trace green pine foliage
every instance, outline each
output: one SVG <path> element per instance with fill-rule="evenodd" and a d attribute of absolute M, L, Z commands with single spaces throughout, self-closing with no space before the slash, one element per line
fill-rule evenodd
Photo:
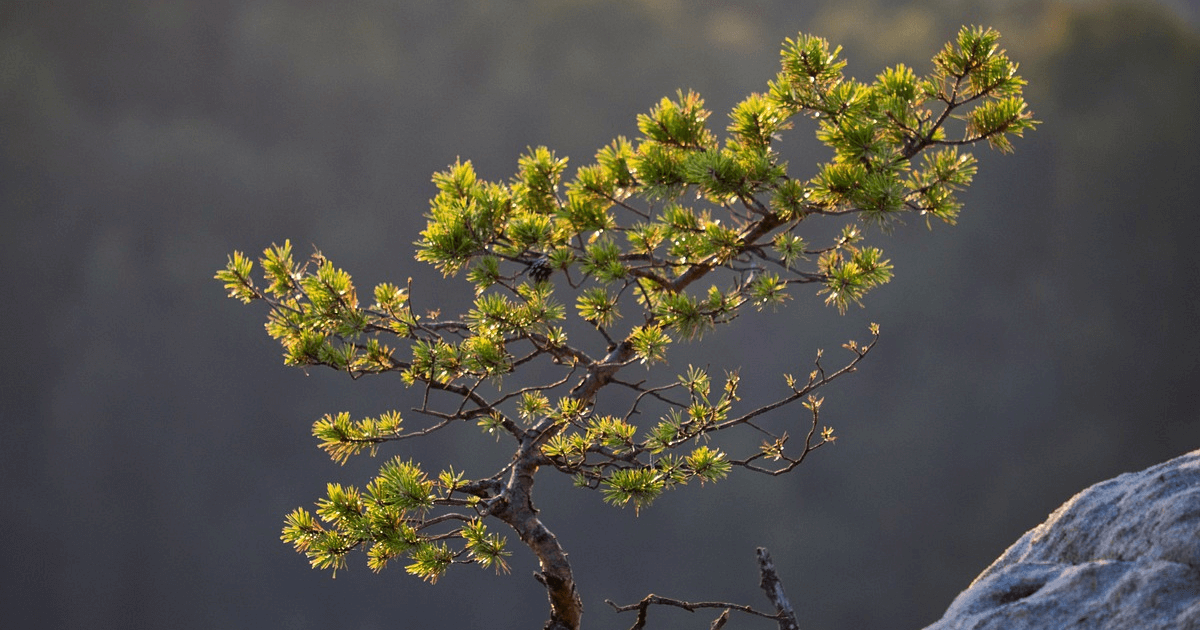
<path fill-rule="evenodd" d="M 885 69 L 868 83 L 844 76 L 841 49 L 808 34 L 784 41 L 777 78 L 733 107 L 721 135 L 710 126 L 711 113 L 697 93 L 680 91 L 636 118 L 637 138 L 619 137 L 596 153 L 594 161 L 570 172 L 567 159 L 542 146 L 527 149 L 510 181 L 483 181 L 469 161 L 458 161 L 432 177 L 436 189 L 415 254 L 448 277 L 464 275 L 474 292 L 473 308 L 457 319 L 413 312 L 410 286 L 378 284 L 371 303 L 360 301 L 352 277 L 318 253 L 298 263 L 288 242 L 265 249 L 258 281 L 249 258 L 235 251 L 217 276 L 233 299 L 267 304 L 267 332 L 280 342 L 287 366 L 327 366 L 355 377 L 391 372 L 424 392 L 420 428 L 410 431 L 398 411 L 353 421 L 347 413 L 326 414 L 312 426 L 320 447 L 337 462 L 464 421 L 515 447 L 512 465 L 473 480 L 451 470 L 430 478 L 414 461 L 389 460 L 363 489 L 330 483 L 314 514 L 299 508 L 287 517 L 282 537 L 322 569 L 344 569 L 349 552 L 363 549 L 373 571 L 403 557 L 406 571 L 433 583 L 453 564 L 471 563 L 506 572 L 506 540 L 487 526 L 499 520 L 515 531 L 549 570 L 562 550 L 529 532 L 537 520 L 530 493 L 537 468 L 560 470 L 613 505 L 644 508 L 673 486 L 720 481 L 736 467 L 774 475 L 790 471 L 812 451 L 835 440 L 831 428 L 819 426 L 817 389 L 852 370 L 874 345 L 878 327 L 867 344 L 847 343 L 848 361 L 828 372 L 818 356 L 807 379 L 784 375 L 779 398 L 746 407 L 738 398 L 739 375 L 727 373 L 717 389 L 707 371 L 694 367 L 657 385 L 619 379 L 627 366 L 666 364 L 674 342 L 697 340 L 748 308 L 778 307 L 797 296 L 814 293 L 842 312 L 892 278 L 892 265 L 867 236 L 890 230 L 911 216 L 953 224 L 963 207 L 959 195 L 976 176 L 976 159 L 963 149 L 980 142 L 1009 153 L 1013 139 L 1036 126 L 1021 95 L 1024 84 L 991 29 L 965 28 L 933 58 L 932 71 L 924 76 L 903 65 Z M 794 173 L 776 150 L 786 133 L 806 118 L 833 156 L 809 173 Z M 740 456 L 727 454 L 715 437 L 730 429 L 758 433 L 762 447 Z M 609 386 L 636 395 L 625 413 L 596 414 Z M 825 243 L 811 242 L 811 224 L 837 221 L 836 237 Z M 548 365 L 559 375 L 532 383 L 523 368 Z M 807 409 L 812 422 L 774 412 L 797 401 Z M 548 579 L 554 619 L 574 619 L 556 596 Z M 797 450 L 789 442 L 790 434 L 806 435 Z"/>

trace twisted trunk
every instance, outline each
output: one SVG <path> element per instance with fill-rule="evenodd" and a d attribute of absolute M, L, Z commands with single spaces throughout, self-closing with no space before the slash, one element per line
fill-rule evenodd
<path fill-rule="evenodd" d="M 582 604 L 566 554 L 555 536 L 540 520 L 532 499 L 532 491 L 537 470 L 550 462 L 541 452 L 541 446 L 562 428 L 549 418 L 544 418 L 541 422 L 523 432 L 509 479 L 498 495 L 488 500 L 487 512 L 510 526 L 539 559 L 540 571 L 534 576 L 547 590 L 552 615 L 545 626 L 545 630 L 578 630 L 581 624 Z M 572 391 L 573 397 L 589 401 L 594 399 L 597 391 L 610 382 L 615 374 L 633 355 L 632 346 L 626 341 L 612 349 L 604 358 L 591 364 L 586 375 Z"/>
<path fill-rule="evenodd" d="M 556 537 L 538 518 L 538 511 L 533 504 L 531 494 L 535 474 L 541 458 L 538 448 L 545 437 L 529 436 L 524 442 L 508 483 L 500 494 L 488 501 L 488 513 L 509 525 L 539 559 L 540 571 L 533 576 L 546 587 L 552 615 L 544 630 L 579 630 L 582 614 L 582 601 L 577 591 L 569 562 Z"/>
<path fill-rule="evenodd" d="M 555 432 L 552 422 L 547 418 L 525 433 L 508 481 L 499 495 L 488 501 L 488 513 L 510 526 L 539 559 L 540 571 L 533 575 L 546 588 L 551 608 L 551 616 L 544 630 L 578 630 L 581 624 L 582 612 L 582 601 L 577 591 L 572 571 L 565 552 L 554 535 L 540 520 L 532 499 L 532 490 L 537 469 L 547 462 L 540 450 L 541 445 Z"/>

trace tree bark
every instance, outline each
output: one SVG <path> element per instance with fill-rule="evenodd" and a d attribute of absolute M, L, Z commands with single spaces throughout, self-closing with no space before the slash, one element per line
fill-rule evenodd
<path fill-rule="evenodd" d="M 582 601 L 578 593 L 567 557 L 556 537 L 538 518 L 538 511 L 533 505 L 531 493 L 536 472 L 543 458 L 540 452 L 540 446 L 551 432 L 548 426 L 539 432 L 537 427 L 527 432 L 520 449 L 509 480 L 501 494 L 488 502 L 488 513 L 508 524 L 539 559 L 540 569 L 534 576 L 547 590 L 552 615 L 544 626 L 545 630 L 579 630 L 582 616 Z"/>
<path fill-rule="evenodd" d="M 780 630 L 800 630 L 794 611 L 783 590 L 782 584 L 775 570 L 772 559 L 765 548 L 759 547 L 756 551 L 761 577 L 760 586 L 774 605 L 779 616 L 778 623 Z"/>

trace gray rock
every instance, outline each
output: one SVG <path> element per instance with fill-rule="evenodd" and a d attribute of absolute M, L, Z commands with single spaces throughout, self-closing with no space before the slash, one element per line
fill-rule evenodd
<path fill-rule="evenodd" d="M 1045 522 L 1025 534 L 954 600 L 942 619 L 925 630 L 1019 630 L 1026 629 L 1083 630 L 1200 630 L 1200 449 L 1140 472 L 1122 475 L 1085 489 L 1052 513 Z"/>

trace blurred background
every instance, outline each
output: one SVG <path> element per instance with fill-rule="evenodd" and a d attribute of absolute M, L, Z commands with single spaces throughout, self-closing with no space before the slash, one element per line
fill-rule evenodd
<path fill-rule="evenodd" d="M 1200 230 L 1200 13 L 1188 1 L 584 0 L 414 2 L 262 0 L 13 2 L 0 6 L 0 206 L 4 211 L 0 457 L 5 555 L 0 605 L 6 628 L 538 628 L 547 616 L 544 590 L 530 577 L 535 559 L 513 539 L 512 576 L 458 566 L 434 587 L 404 574 L 401 565 L 374 576 L 359 556 L 334 581 L 277 540 L 284 514 L 321 496 L 327 481 L 362 484 L 378 467 L 369 457 L 340 468 L 314 447 L 309 425 L 323 413 L 346 410 L 357 416 L 416 404 L 397 378 L 363 379 L 283 368 L 278 347 L 262 330 L 263 311 L 228 300 L 212 276 L 235 248 L 251 254 L 289 238 L 303 256 L 314 244 L 365 287 L 411 277 L 424 307 L 463 305 L 470 291 L 411 258 L 433 188 L 429 176 L 462 156 L 489 179 L 509 178 L 524 147 L 544 143 L 581 166 L 617 134 L 635 135 L 634 116 L 678 88 L 699 90 L 723 132 L 729 107 L 776 75 L 781 40 L 804 30 L 843 45 L 849 75 L 868 80 L 886 65 L 904 62 L 924 74 L 934 53 L 964 24 L 993 25 L 1029 83 L 1026 96 L 1042 126 L 1006 157 L 980 147 L 981 168 L 957 227 L 912 222 L 887 238 L 873 237 L 896 266 L 896 278 L 842 318 L 804 291 L 785 309 L 748 317 L 673 356 L 671 367 L 743 368 L 746 400 L 780 391 L 778 372 L 806 373 L 817 347 L 837 359 L 841 343 L 878 321 L 884 337 L 858 373 L 828 389 L 822 418 L 841 438 L 782 479 L 738 474 L 721 484 L 676 490 L 637 517 L 547 474 L 539 483 L 542 516 L 569 552 L 585 602 L 587 628 L 624 628 L 634 622 L 602 601 L 633 602 L 648 593 L 769 606 L 757 587 L 754 547 L 769 547 L 805 629 L 918 629 L 938 619 L 957 593 L 1019 536 L 1085 486 L 1199 448 L 1200 268 L 1193 253 Z M 388 452 L 485 476 L 509 451 L 465 426 Z M 782 145 L 797 177 L 829 157 L 799 119 Z M 653 628 L 703 628 L 717 615 L 655 610 Z M 736 627 L 774 627 L 745 617 Z"/>

